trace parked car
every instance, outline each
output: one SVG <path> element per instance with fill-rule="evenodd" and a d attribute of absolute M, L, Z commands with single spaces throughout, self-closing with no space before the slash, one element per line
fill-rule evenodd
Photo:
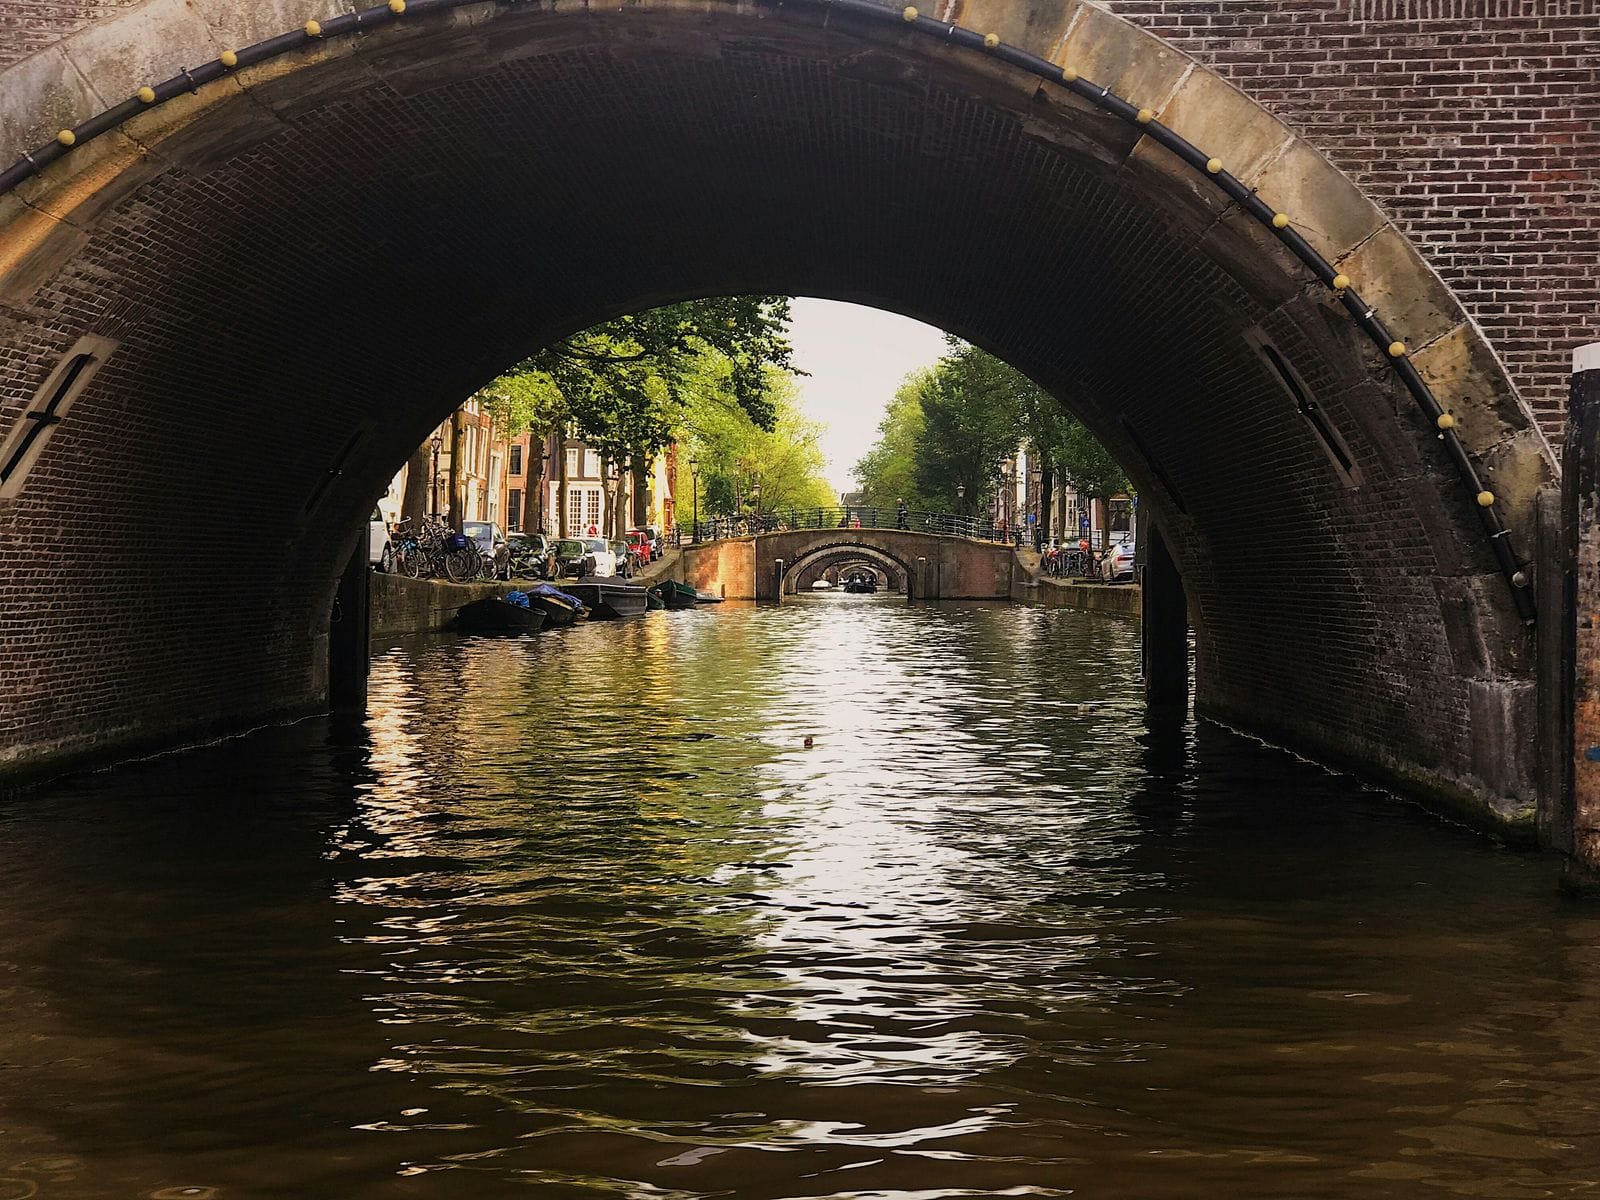
<path fill-rule="evenodd" d="M 619 561 L 612 543 L 601 537 L 584 538 L 585 544 L 594 561 L 594 576 L 602 578 L 615 577 L 621 574 L 626 559 Z"/>
<path fill-rule="evenodd" d="M 497 524 L 484 521 L 463 521 L 462 532 L 475 543 L 486 562 L 490 564 L 491 573 L 497 577 L 504 577 L 508 555 L 506 536 Z"/>
<path fill-rule="evenodd" d="M 1102 557 L 1098 565 L 1099 578 L 1104 582 L 1113 582 L 1132 581 L 1134 577 L 1135 546 L 1131 541 L 1114 546 Z"/>
<path fill-rule="evenodd" d="M 647 531 L 642 529 L 627 530 L 626 540 L 629 547 L 638 554 L 640 565 L 649 565 L 657 556 L 651 540 Z"/>
<path fill-rule="evenodd" d="M 573 537 L 556 540 L 555 547 L 558 576 L 571 576 L 582 579 L 595 574 L 596 560 L 585 541 Z"/>
<path fill-rule="evenodd" d="M 375 508 L 369 521 L 369 536 L 368 540 L 369 564 L 376 569 L 385 572 L 392 571 L 394 564 L 394 552 L 386 522 L 380 509 Z"/>
<path fill-rule="evenodd" d="M 658 559 L 665 553 L 665 541 L 662 527 L 653 525 L 648 525 L 644 527 L 651 544 L 653 558 Z"/>

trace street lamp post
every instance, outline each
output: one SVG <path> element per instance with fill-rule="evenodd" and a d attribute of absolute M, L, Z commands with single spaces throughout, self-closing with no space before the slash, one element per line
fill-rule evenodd
<path fill-rule="evenodd" d="M 964 517 L 964 496 L 966 490 L 964 484 L 958 484 L 956 488 L 957 499 L 958 503 L 957 508 L 957 518 Z M 955 532 L 953 527 L 952 532 Z"/>
<path fill-rule="evenodd" d="M 761 491 L 763 491 L 759 482 L 753 485 L 751 491 L 751 499 L 756 531 L 759 531 L 761 511 L 760 504 Z"/>

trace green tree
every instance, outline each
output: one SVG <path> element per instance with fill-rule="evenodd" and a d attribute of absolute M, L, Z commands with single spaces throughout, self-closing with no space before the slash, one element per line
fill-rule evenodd
<path fill-rule="evenodd" d="M 911 507 L 942 511 L 955 507 L 957 486 L 965 489 L 963 511 L 974 512 L 987 503 L 999 484 L 1001 464 L 1024 442 L 1041 467 L 1041 511 L 1048 511 L 1057 473 L 1088 498 L 1102 500 L 1102 514 L 1109 523 L 1107 499 L 1129 491 L 1128 481 L 1108 452 L 1054 396 L 1007 363 L 952 338 L 950 352 L 934 366 L 908 375 L 887 407 L 875 445 L 856 467 L 857 479 L 870 504 L 886 508 L 903 496 Z"/>
<path fill-rule="evenodd" d="M 502 433 L 514 437 L 529 429 L 541 434 L 558 429 L 575 434 L 613 466 L 638 468 L 676 438 L 694 388 L 702 382 L 707 356 L 720 363 L 719 387 L 757 428 L 771 429 L 776 421 L 766 373 L 771 369 L 792 370 L 792 350 L 788 340 L 789 299 L 775 296 L 732 296 L 682 302 L 622 317 L 549 344 L 475 393 Z M 564 458 L 558 463 L 561 513 L 566 514 Z"/>
<path fill-rule="evenodd" d="M 916 443 L 916 483 L 923 496 L 937 504 L 941 499 L 955 501 L 958 488 L 964 493 L 958 505 L 961 512 L 975 512 L 993 496 L 1001 479 L 1001 464 L 1015 452 L 1020 440 L 1023 392 L 1037 387 L 1013 368 L 981 350 L 952 340 L 952 349 L 935 368 L 920 390 L 924 427 Z"/>
<path fill-rule="evenodd" d="M 922 494 L 916 482 L 916 447 L 925 425 L 921 403 L 921 392 L 931 379 L 933 368 L 916 371 L 906 377 L 887 406 L 878 428 L 878 440 L 855 467 L 855 478 L 868 506 L 889 510 L 902 498 L 912 509 L 946 511 L 950 506 L 947 497 L 937 503 Z"/>
<path fill-rule="evenodd" d="M 824 475 L 825 461 L 819 442 L 824 426 L 805 417 L 800 409 L 798 391 L 791 374 L 770 367 L 767 371 L 763 402 L 771 415 L 771 428 L 760 427 L 734 394 L 725 366 L 713 355 L 701 361 L 697 384 L 692 390 L 679 442 L 676 495 L 691 498 L 688 506 L 679 501 L 680 517 L 693 511 L 692 491 L 698 478 L 700 517 L 720 517 L 755 512 L 774 514 L 831 506 L 836 500 Z"/>

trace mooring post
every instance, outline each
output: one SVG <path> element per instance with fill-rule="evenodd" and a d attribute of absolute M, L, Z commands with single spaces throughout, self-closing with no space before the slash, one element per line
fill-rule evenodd
<path fill-rule="evenodd" d="M 928 596 L 928 575 L 927 560 L 925 556 L 920 556 L 916 559 L 914 597 L 908 596 L 908 603 L 914 600 L 926 600 Z M 908 592 L 914 590 L 908 586 Z"/>
<path fill-rule="evenodd" d="M 786 569 L 785 562 L 782 558 L 776 558 L 773 567 L 774 603 L 782 603 L 784 590 Z"/>
<path fill-rule="evenodd" d="M 338 714 L 365 711 L 370 663 L 370 638 L 371 568 L 368 560 L 367 527 L 364 523 L 338 584 L 330 616 L 328 689 L 330 709 Z"/>
<path fill-rule="evenodd" d="M 1565 609 L 1560 615 L 1570 636 L 1571 758 L 1571 828 L 1568 838 L 1555 834 L 1555 844 L 1568 846 L 1566 883 L 1577 890 L 1600 890 L 1600 345 L 1597 341 L 1575 351 L 1563 453 L 1562 503 L 1563 553 L 1571 567 Z"/>
<path fill-rule="evenodd" d="M 1180 574 L 1171 556 L 1160 529 L 1142 510 L 1139 536 L 1145 561 L 1143 574 L 1141 603 L 1142 663 L 1148 707 L 1152 710 L 1186 713 L 1188 700 L 1188 624 L 1187 603 Z"/>

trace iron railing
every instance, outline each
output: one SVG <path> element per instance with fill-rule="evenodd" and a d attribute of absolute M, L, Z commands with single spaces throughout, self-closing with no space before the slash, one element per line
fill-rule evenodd
<path fill-rule="evenodd" d="M 1021 528 L 994 523 L 990 518 L 951 513 L 864 506 L 827 508 L 793 508 L 754 515 L 712 518 L 680 526 L 677 531 L 680 544 L 807 529 L 859 529 L 894 530 L 962 537 L 993 542 L 1023 544 L 1028 536 Z"/>

